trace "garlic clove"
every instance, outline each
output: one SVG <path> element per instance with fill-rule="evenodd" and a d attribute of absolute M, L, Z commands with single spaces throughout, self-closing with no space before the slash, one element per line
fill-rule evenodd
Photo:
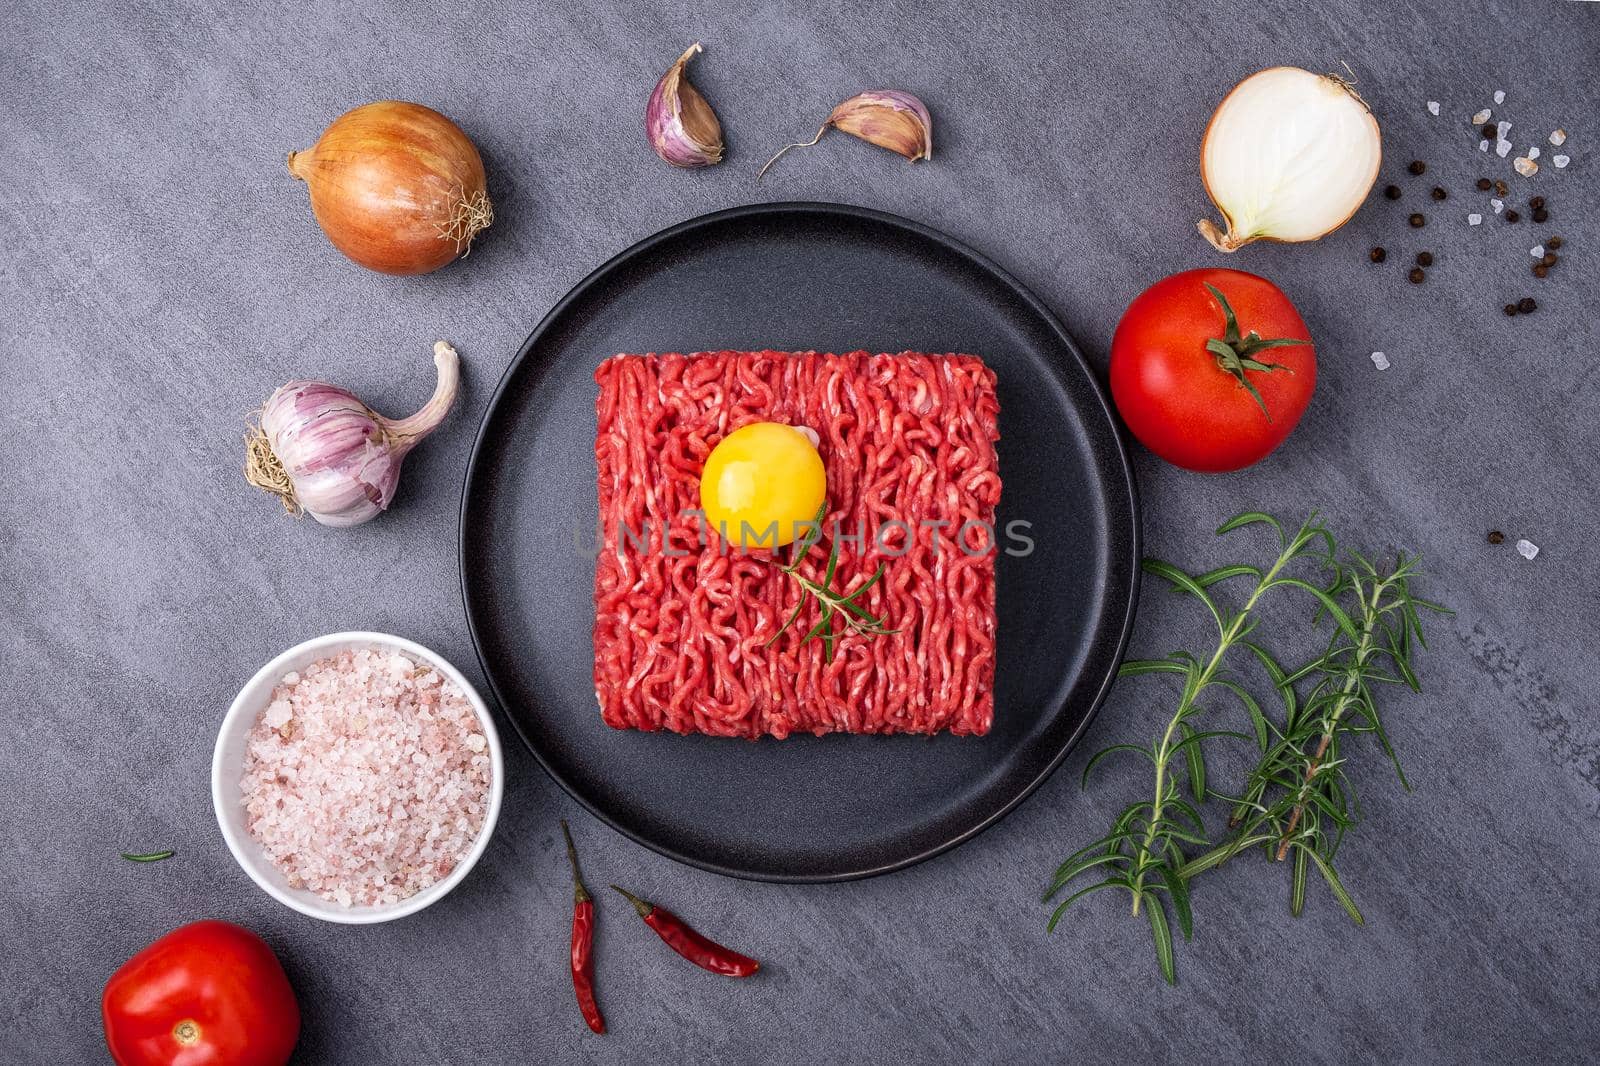
<path fill-rule="evenodd" d="M 932 120 L 926 106 L 914 95 L 898 90 L 870 90 L 856 95 L 836 105 L 812 141 L 794 143 L 781 148 L 758 172 L 758 181 L 776 161 L 790 149 L 809 147 L 816 144 L 830 127 L 895 152 L 912 161 L 932 158 Z"/>
<path fill-rule="evenodd" d="M 647 135 L 654 150 L 666 163 L 687 168 L 710 166 L 721 161 L 724 146 L 721 126 L 714 111 L 685 75 L 685 66 L 691 58 L 702 51 L 701 44 L 695 43 L 688 48 L 659 80 L 648 102 L 645 117 Z"/>
<path fill-rule="evenodd" d="M 459 387 L 459 357 L 447 342 L 438 341 L 433 348 L 437 379 L 433 396 L 418 412 L 404 419 L 389 419 L 375 413 L 346 389 L 319 381 L 292 381 L 277 389 L 262 407 L 256 426 L 247 429 L 245 478 L 250 484 L 278 496 L 289 514 L 309 513 L 321 524 L 336 527 L 357 526 L 387 508 L 397 487 L 404 458 L 415 445 L 441 423 L 453 404 Z"/>
<path fill-rule="evenodd" d="M 1319 239 L 1345 223 L 1364 201 L 1375 182 L 1381 161 L 1381 132 L 1369 108 L 1347 83 L 1333 75 L 1316 75 L 1298 68 L 1275 66 L 1242 80 L 1218 106 L 1207 128 L 1201 149 L 1202 177 L 1210 198 L 1223 215 L 1225 230 L 1206 219 L 1197 225 L 1202 234 L 1218 251 L 1231 252 L 1256 240 L 1296 242 Z"/>
<path fill-rule="evenodd" d="M 916 96 L 896 90 L 873 90 L 861 93 L 839 104 L 828 117 L 828 124 L 842 131 L 899 154 L 911 161 L 932 158 L 931 118 L 924 104 Z"/>

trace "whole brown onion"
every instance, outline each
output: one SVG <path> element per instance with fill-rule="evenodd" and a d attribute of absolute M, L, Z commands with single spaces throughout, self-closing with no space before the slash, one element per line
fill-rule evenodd
<path fill-rule="evenodd" d="M 401 101 L 380 101 L 356 108 L 335 119 L 312 148 L 288 154 L 288 169 L 309 186 L 311 206 L 321 228 L 336 247 L 351 260 L 372 270 L 398 275 L 430 273 L 469 251 L 473 237 L 493 222 L 493 208 L 486 194 L 484 165 L 472 141 L 447 117 L 425 106 Z"/>

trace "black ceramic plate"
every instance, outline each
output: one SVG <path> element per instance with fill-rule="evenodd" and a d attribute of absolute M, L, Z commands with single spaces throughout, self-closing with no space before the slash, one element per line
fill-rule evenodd
<path fill-rule="evenodd" d="M 1060 763 L 1091 719 L 1119 663 L 1133 617 L 1140 525 L 1132 474 L 1105 397 L 1070 339 L 1039 300 L 990 262 L 947 236 L 895 216 L 853 207 L 798 202 L 735 208 L 677 225 L 629 249 L 588 276 L 541 321 L 502 380 L 478 435 L 465 484 L 460 525 L 461 576 L 468 620 L 484 672 L 506 715 L 555 781 L 608 824 L 663 854 L 719 873 L 775 881 L 843 880 L 900 869 L 967 840 L 1014 808 Z M 1000 521 L 1029 520 L 1036 549 L 1027 557 L 998 556 L 996 709 L 992 731 L 986 738 L 833 736 L 754 741 L 613 730 L 601 723 L 592 684 L 593 560 L 596 497 L 594 368 L 615 352 L 765 349 L 976 352 L 997 372 L 1000 409 Z"/>

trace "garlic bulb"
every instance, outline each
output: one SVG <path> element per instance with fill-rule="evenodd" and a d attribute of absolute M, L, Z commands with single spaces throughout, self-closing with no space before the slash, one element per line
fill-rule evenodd
<path fill-rule="evenodd" d="M 397 486 L 403 461 L 411 449 L 441 423 L 455 401 L 459 379 L 458 353 L 442 339 L 433 346 L 438 379 L 433 396 L 419 411 L 405 419 L 388 419 L 370 410 L 347 390 L 324 382 L 291 381 L 275 391 L 263 405 L 257 425 L 246 431 L 246 481 L 278 496 L 291 514 L 306 512 L 325 526 L 344 527 L 364 523 L 388 507 Z"/>
<path fill-rule="evenodd" d="M 662 159 L 672 165 L 688 168 L 708 166 L 720 162 L 723 151 L 722 131 L 715 112 L 684 75 L 686 63 L 703 49 L 698 42 L 688 48 L 660 79 L 648 102 L 645 117 L 647 135 L 653 148 Z"/>
<path fill-rule="evenodd" d="M 1345 223 L 1366 198 L 1376 180 L 1381 160 L 1381 130 L 1367 105 L 1344 80 L 1292 67 L 1276 67 L 1258 72 L 1238 84 L 1214 111 L 1201 147 L 1202 177 L 1210 198 L 1224 217 L 1225 233 L 1207 219 L 1197 224 L 1201 233 L 1218 251 L 1231 252 L 1257 239 L 1296 242 L 1318 239 Z"/>
<path fill-rule="evenodd" d="M 812 141 L 786 145 L 766 163 L 758 174 L 758 180 L 774 162 L 790 149 L 814 146 L 830 127 L 895 152 L 912 161 L 932 158 L 932 121 L 926 106 L 914 95 L 898 90 L 870 90 L 856 95 L 836 105 Z"/>

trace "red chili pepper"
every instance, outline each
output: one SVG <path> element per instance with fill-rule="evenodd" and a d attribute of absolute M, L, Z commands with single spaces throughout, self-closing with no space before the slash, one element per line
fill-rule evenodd
<path fill-rule="evenodd" d="M 578 1004 L 588 1026 L 597 1034 L 604 1034 L 607 1028 L 594 996 L 594 966 L 592 952 L 595 918 L 594 901 L 580 878 L 575 847 L 567 824 L 564 819 L 561 823 L 574 882 L 574 902 L 570 962 L 573 983 Z"/>
<path fill-rule="evenodd" d="M 682 957 L 711 972 L 732 977 L 747 977 L 757 972 L 759 965 L 757 961 L 725 947 L 698 933 L 677 916 L 663 908 L 641 899 L 614 884 L 613 888 L 629 900 L 646 924 L 656 931 L 663 941 Z"/>

